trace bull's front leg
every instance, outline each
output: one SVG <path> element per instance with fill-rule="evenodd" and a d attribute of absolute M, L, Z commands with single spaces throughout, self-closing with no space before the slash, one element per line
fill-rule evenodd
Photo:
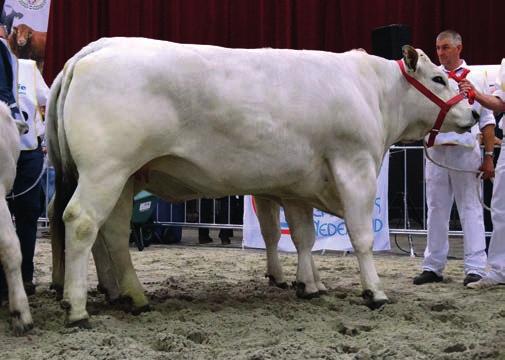
<path fill-rule="evenodd" d="M 297 296 L 304 298 L 311 298 L 319 296 L 320 292 L 325 292 L 326 290 L 320 279 L 318 272 L 314 264 L 311 252 L 315 241 L 315 233 L 313 219 L 313 208 L 301 202 L 290 200 L 283 201 L 285 214 L 291 231 L 292 238 L 298 253 L 297 282 Z"/>
<path fill-rule="evenodd" d="M 5 199 L 5 194 L 0 193 L 0 260 L 4 271 L 8 286 L 9 306 L 12 327 L 15 335 L 21 335 L 33 327 L 33 323 L 29 308 L 27 296 L 23 286 L 21 271 L 21 254 L 19 242 L 12 223 L 10 214 Z"/>
<path fill-rule="evenodd" d="M 282 267 L 280 263 L 278 251 L 278 243 L 281 237 L 280 220 L 280 206 L 273 201 L 265 198 L 255 197 L 254 199 L 256 207 L 256 211 L 261 230 L 262 236 L 265 242 L 267 259 L 267 271 L 266 275 L 269 279 L 270 284 L 284 289 L 288 287 L 283 274 Z"/>
<path fill-rule="evenodd" d="M 367 306 L 373 309 L 380 307 L 389 300 L 383 291 L 381 282 L 378 276 L 374 263 L 372 250 L 373 246 L 372 215 L 377 185 L 377 179 L 376 175 L 375 164 L 372 160 L 366 161 L 360 160 L 359 162 L 348 159 L 349 162 L 339 163 L 336 167 L 333 172 L 336 185 L 341 198 L 344 209 L 344 216 L 348 233 L 358 261 L 360 270 L 360 277 L 363 289 L 363 295 Z M 359 169 L 355 167 L 358 162 L 361 165 Z"/>

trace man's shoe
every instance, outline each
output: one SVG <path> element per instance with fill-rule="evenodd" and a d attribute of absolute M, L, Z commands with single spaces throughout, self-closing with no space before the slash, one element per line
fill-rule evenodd
<path fill-rule="evenodd" d="M 485 289 L 490 288 L 501 285 L 505 285 L 505 283 L 501 283 L 495 280 L 488 277 L 485 277 L 477 281 L 469 283 L 465 286 L 471 289 Z"/>
<path fill-rule="evenodd" d="M 463 283 L 464 286 L 467 286 L 468 284 L 476 282 L 482 279 L 482 276 L 472 273 L 470 273 L 465 276 Z"/>
<path fill-rule="evenodd" d="M 199 244 L 207 244 L 213 242 L 213 239 L 210 237 L 200 237 L 199 240 Z"/>
<path fill-rule="evenodd" d="M 221 237 L 221 241 L 222 245 L 227 245 L 231 244 L 231 241 L 229 237 Z"/>
<path fill-rule="evenodd" d="M 438 276 L 435 272 L 431 271 L 427 271 L 425 270 L 419 275 L 413 278 L 413 284 L 417 285 L 421 285 L 427 283 L 431 283 L 444 281 L 442 276 Z"/>

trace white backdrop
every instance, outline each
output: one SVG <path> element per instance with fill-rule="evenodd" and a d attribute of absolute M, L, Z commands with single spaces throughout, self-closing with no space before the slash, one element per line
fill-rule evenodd
<path fill-rule="evenodd" d="M 319 210 L 314 209 L 314 225 L 316 233 L 316 241 L 312 251 L 327 249 L 332 250 L 353 250 L 348 236 L 344 221 L 337 217 L 325 213 Z M 378 187 L 373 215 L 371 222 L 371 226 L 374 232 L 374 250 L 390 250 L 388 215 L 388 185 L 389 151 L 384 158 L 378 181 Z M 256 248 L 265 248 L 265 244 L 261 234 L 253 203 L 253 198 L 250 196 L 244 196 L 244 214 L 243 245 L 247 247 Z M 280 218 L 282 235 L 279 244 L 279 250 L 292 252 L 296 251 L 290 236 L 289 228 L 283 213 L 282 208 Z"/>
<path fill-rule="evenodd" d="M 19 24 L 27 24 L 36 31 L 47 32 L 49 13 L 51 0 L 5 0 L 4 5 L 4 10 L 7 16 L 13 12 L 19 14 L 14 18 L 13 25 L 15 26 Z"/>

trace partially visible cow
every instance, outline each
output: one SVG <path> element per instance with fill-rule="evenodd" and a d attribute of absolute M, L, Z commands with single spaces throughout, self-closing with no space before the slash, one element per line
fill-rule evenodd
<path fill-rule="evenodd" d="M 276 281 L 283 280 L 276 250 L 280 234 L 278 214 L 280 204 L 284 207 L 298 253 L 297 281 L 300 295 L 308 297 L 324 289 L 312 259 L 311 250 L 315 238 L 312 214 L 313 207 L 344 218 L 358 259 L 364 295 L 372 308 L 387 302 L 372 259 L 373 236 L 370 222 L 376 190 L 376 179 L 385 151 L 395 142 L 421 139 L 433 125 L 440 108 L 405 80 L 409 75 L 444 101 L 456 95 L 447 84 L 447 76 L 422 52 L 406 46 L 403 65 L 408 73 L 403 76 L 398 63 L 356 51 L 339 54 L 325 52 L 270 49 L 229 49 L 212 46 L 179 44 L 139 38 L 110 38 L 92 43 L 71 58 L 53 83 L 47 111 L 47 132 L 50 156 L 56 170 L 56 192 L 52 230 L 56 254 L 53 278 L 54 286 L 64 286 L 64 302 L 70 324 L 87 325 L 86 298 L 88 256 L 95 242 L 95 253 L 102 254 L 102 266 L 109 256 L 112 262 L 98 273 L 113 274 L 107 278 L 117 286 L 119 294 L 130 298 L 137 309 L 148 304 L 133 268 L 127 246 L 133 194 L 140 189 L 146 189 L 170 201 L 179 201 L 202 197 L 219 197 L 231 194 L 252 194 L 256 196 L 257 211 L 268 251 L 268 272 Z M 441 131 L 466 131 L 475 123 L 470 106 L 465 102 L 458 102 L 448 112 Z M 65 240 L 65 268 L 57 260 L 63 236 Z M 140 169 L 149 176 L 133 176 Z"/>
<path fill-rule="evenodd" d="M 13 53 L 20 59 L 31 59 L 37 62 L 37 65 L 40 71 L 42 71 L 45 53 L 46 37 L 46 32 L 41 32 L 33 30 L 32 28 L 25 24 L 18 24 L 17 26 L 13 26 L 8 39 L 9 45 Z"/>
<path fill-rule="evenodd" d="M 12 319 L 12 326 L 15 334 L 20 335 L 33 327 L 32 318 L 29 309 L 27 297 L 23 285 L 21 270 L 21 254 L 19 241 L 14 228 L 6 200 L 6 196 L 10 191 L 14 183 L 18 158 L 20 151 L 20 143 L 19 134 L 26 130 L 26 125 L 23 123 L 17 123 L 11 118 L 9 109 L 6 104 L 0 101 L 0 169 L 0 258 L 5 274 L 8 286 L 9 307 Z"/>

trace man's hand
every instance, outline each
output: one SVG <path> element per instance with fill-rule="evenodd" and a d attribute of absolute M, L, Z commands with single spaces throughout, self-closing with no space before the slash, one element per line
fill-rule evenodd
<path fill-rule="evenodd" d="M 458 85 L 461 92 L 468 96 L 472 92 L 475 96 L 475 100 L 485 107 L 497 113 L 504 112 L 505 110 L 505 101 L 501 100 L 499 97 L 480 92 L 466 79 L 463 79 Z"/>
<path fill-rule="evenodd" d="M 485 180 L 488 180 L 494 177 L 494 167 L 493 158 L 490 156 L 484 156 L 484 159 L 481 166 L 479 170 L 483 172 L 482 178 Z"/>
<path fill-rule="evenodd" d="M 462 79 L 458 84 L 460 92 L 462 92 L 466 94 L 470 91 L 476 92 L 476 91 L 474 87 L 471 83 L 471 82 L 466 79 Z"/>

